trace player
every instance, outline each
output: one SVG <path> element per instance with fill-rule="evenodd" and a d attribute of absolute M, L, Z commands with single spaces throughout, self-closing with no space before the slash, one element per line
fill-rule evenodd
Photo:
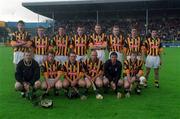
<path fill-rule="evenodd" d="M 123 80 L 119 79 L 121 78 L 122 66 L 121 62 L 118 60 L 117 59 L 118 56 L 116 52 L 112 52 L 110 55 L 111 59 L 107 60 L 104 65 L 104 73 L 103 84 L 105 88 L 106 92 L 109 87 L 109 85 L 112 89 L 113 90 L 114 90 L 117 95 L 117 97 L 118 99 L 122 97 L 122 91 L 121 93 L 120 89 L 123 88 Z"/>
<path fill-rule="evenodd" d="M 58 29 L 58 33 L 54 36 L 53 37 L 53 47 L 55 47 L 55 59 L 56 61 L 60 61 L 62 64 L 66 61 L 68 60 L 68 55 L 70 44 L 69 38 L 68 35 L 65 34 L 65 28 L 62 26 L 61 25 Z"/>
<path fill-rule="evenodd" d="M 84 73 L 82 68 L 83 68 L 82 64 L 81 63 L 83 62 L 76 61 L 76 53 L 72 51 L 72 52 L 69 53 L 69 56 L 68 61 L 65 62 L 63 66 L 64 76 L 63 84 L 63 88 L 69 93 L 71 90 L 72 89 L 75 93 L 79 95 L 82 100 L 86 99 L 85 93 L 86 83 L 83 77 L 84 77 Z M 79 91 L 80 88 L 82 92 Z M 71 98 L 70 95 L 69 97 Z"/>
<path fill-rule="evenodd" d="M 16 71 L 15 74 L 16 83 L 15 84 L 15 88 L 17 91 L 21 91 L 22 96 L 25 97 L 25 96 L 27 97 L 29 93 L 31 87 L 33 88 L 33 92 L 34 91 L 40 88 L 41 82 L 39 81 L 40 77 L 40 68 L 38 64 L 33 58 L 33 54 L 31 50 L 26 50 L 24 53 L 24 57 L 17 65 Z"/>
<path fill-rule="evenodd" d="M 143 77 L 143 72 L 142 65 L 143 67 L 143 62 L 142 60 L 138 60 L 137 57 L 138 53 L 134 51 L 132 53 L 131 51 L 130 59 L 124 61 L 124 66 L 123 71 L 124 69 L 123 73 L 124 77 L 124 83 L 125 95 L 126 97 L 130 97 L 130 92 L 134 84 L 135 86 L 135 91 L 138 95 L 139 94 L 141 93 L 140 84 L 139 85 L 140 81 L 139 79 L 142 75 Z"/>
<path fill-rule="evenodd" d="M 98 54 L 98 58 L 102 61 L 104 62 L 105 60 L 105 51 L 107 48 L 107 38 L 105 34 L 106 33 L 102 33 L 102 30 L 100 25 L 98 24 L 96 25 L 95 26 L 95 33 L 94 33 L 90 36 L 90 40 L 89 45 L 90 49 L 95 50 L 96 50 Z"/>
<path fill-rule="evenodd" d="M 50 42 L 49 36 L 48 38 L 45 34 L 45 28 L 41 26 L 40 25 L 37 29 L 37 37 L 36 35 L 33 39 L 34 54 L 34 58 L 38 63 L 39 65 L 43 65 L 42 64 L 47 58 L 47 53 L 49 48 Z"/>
<path fill-rule="evenodd" d="M 118 56 L 117 59 L 122 62 L 123 62 L 123 53 L 124 39 L 122 34 L 120 34 L 120 31 L 119 26 L 115 25 L 114 24 L 112 31 L 112 33 L 109 37 L 109 51 L 110 49 L 109 57 L 110 59 L 110 55 L 112 52 L 116 52 L 117 56 Z"/>
<path fill-rule="evenodd" d="M 97 58 L 97 52 L 94 50 L 92 50 L 91 53 L 91 58 L 86 60 L 85 63 L 84 61 L 86 71 L 85 76 L 85 81 L 87 85 L 86 85 L 87 87 L 85 88 L 89 88 L 92 85 L 96 95 L 96 99 L 103 99 L 103 96 L 100 94 L 98 89 L 101 88 L 102 88 L 103 84 L 102 80 L 103 76 L 103 62 Z"/>
<path fill-rule="evenodd" d="M 131 31 L 131 35 L 127 37 L 126 41 L 125 39 L 124 47 L 124 51 L 125 59 L 130 59 L 130 54 L 135 51 L 136 52 L 138 53 L 138 57 L 137 55 L 138 60 L 142 60 L 143 59 L 142 55 L 143 57 L 143 46 L 142 42 L 140 38 L 137 34 L 137 29 L 134 27 L 132 27 Z"/>
<path fill-rule="evenodd" d="M 146 74 L 145 76 L 147 80 L 150 72 L 150 69 L 153 68 L 154 70 L 155 82 L 154 80 L 155 86 L 155 87 L 159 88 L 159 69 L 161 62 L 162 64 L 161 58 L 161 54 L 163 50 L 160 38 L 158 38 L 157 33 L 157 29 L 153 28 L 155 29 L 152 29 L 151 33 L 151 37 L 147 38 L 145 41 L 145 48 L 147 52 L 146 63 L 145 62 L 146 70 Z M 146 86 L 147 88 L 147 85 Z"/>
<path fill-rule="evenodd" d="M 82 61 L 86 60 L 87 56 L 85 55 L 87 55 L 88 45 L 88 37 L 85 33 L 84 34 L 85 30 L 83 26 L 78 26 L 77 30 L 77 34 L 72 37 L 72 48 L 74 52 L 75 52 L 77 56 L 76 55 L 77 59 L 75 60 L 79 61 L 82 60 Z"/>
<path fill-rule="evenodd" d="M 32 43 L 30 39 L 30 35 L 29 33 L 25 31 L 24 26 L 25 28 L 25 23 L 21 20 L 19 21 L 18 21 L 17 25 L 18 31 L 14 32 L 12 35 L 11 45 L 14 49 L 13 60 L 14 65 L 15 63 L 15 68 L 16 66 L 19 62 L 19 61 L 23 59 L 24 53 L 27 50 L 31 47 Z"/>

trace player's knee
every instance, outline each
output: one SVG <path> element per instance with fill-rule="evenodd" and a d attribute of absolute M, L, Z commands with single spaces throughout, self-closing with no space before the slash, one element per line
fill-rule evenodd
<path fill-rule="evenodd" d="M 17 82 L 15 84 L 15 89 L 18 91 L 22 91 L 23 89 L 23 85 L 21 83 Z"/>
<path fill-rule="evenodd" d="M 78 84 L 80 87 L 85 87 L 86 85 L 85 81 L 84 80 L 80 80 L 79 79 Z"/>
<path fill-rule="evenodd" d="M 124 87 L 126 89 L 130 88 L 130 84 L 126 81 L 125 80 Z"/>
<path fill-rule="evenodd" d="M 69 83 L 67 80 L 64 80 L 62 84 L 63 88 L 68 88 L 70 84 Z"/>
<path fill-rule="evenodd" d="M 121 86 L 119 87 L 123 86 L 123 80 L 119 80 L 118 82 L 118 86 Z"/>
<path fill-rule="evenodd" d="M 63 82 L 59 81 L 55 84 L 55 88 L 59 90 L 62 88 L 62 83 Z"/>
<path fill-rule="evenodd" d="M 105 86 L 109 84 L 109 80 L 106 78 L 104 78 L 103 81 L 103 85 L 105 85 Z"/>
<path fill-rule="evenodd" d="M 96 80 L 95 83 L 97 87 L 102 87 L 103 85 L 103 84 L 102 80 Z"/>
<path fill-rule="evenodd" d="M 91 86 L 91 82 L 88 80 L 86 80 L 86 88 L 90 88 Z"/>

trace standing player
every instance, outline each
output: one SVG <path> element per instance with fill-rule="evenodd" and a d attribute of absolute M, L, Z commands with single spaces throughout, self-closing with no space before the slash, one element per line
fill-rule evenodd
<path fill-rule="evenodd" d="M 120 32 L 119 26 L 115 25 L 114 27 L 113 25 L 112 33 L 109 37 L 109 49 L 110 51 L 109 56 L 110 58 L 110 54 L 113 52 L 116 52 L 117 56 L 117 59 L 122 62 L 123 60 L 123 49 L 124 41 L 122 33 L 121 35 Z"/>
<path fill-rule="evenodd" d="M 123 71 L 124 69 L 123 73 L 124 77 L 124 87 L 126 95 L 126 97 L 130 97 L 130 92 L 133 85 L 133 84 L 137 84 L 134 86 L 136 86 L 135 90 L 137 94 L 140 94 L 141 92 L 139 83 L 140 83 L 139 77 L 140 78 L 143 74 L 143 69 L 142 71 L 143 62 L 142 60 L 138 60 L 137 57 L 137 55 L 138 53 L 134 51 L 132 53 L 131 51 L 130 59 L 124 61 L 124 66 Z"/>
<path fill-rule="evenodd" d="M 24 53 L 27 50 L 31 47 L 32 43 L 30 40 L 30 35 L 29 33 L 25 31 L 24 26 L 24 22 L 20 20 L 21 21 L 18 21 L 17 25 L 18 31 L 14 32 L 12 36 L 11 45 L 14 49 L 13 60 L 13 64 L 14 62 L 15 66 L 19 63 L 19 61 L 23 59 Z"/>
<path fill-rule="evenodd" d="M 120 80 L 121 76 L 122 66 L 121 62 L 117 60 L 117 54 L 116 52 L 112 52 L 110 55 L 111 59 L 107 60 L 104 65 L 104 75 L 103 82 L 105 89 L 106 90 L 107 90 L 109 86 L 114 90 L 117 95 L 117 98 L 121 98 L 122 96 L 122 95 L 119 89 L 122 88 L 123 88 L 123 80 Z"/>
<path fill-rule="evenodd" d="M 141 60 L 143 55 L 142 52 L 143 54 L 142 50 L 143 52 L 142 47 L 143 49 L 142 44 L 140 37 L 137 35 L 137 29 L 136 28 L 132 28 L 131 31 L 131 36 L 128 36 L 126 40 L 125 39 L 124 47 L 124 51 L 125 59 L 130 59 L 130 57 L 131 53 L 135 51 L 136 52 L 138 53 L 138 58 L 137 56 L 138 60 Z"/>
<path fill-rule="evenodd" d="M 79 92 L 77 88 L 81 88 L 83 90 L 83 94 L 79 96 L 81 96 L 81 99 L 86 99 L 85 93 L 86 83 L 83 77 L 84 73 L 82 68 L 83 68 L 81 63 L 83 62 L 76 61 L 76 53 L 74 52 L 70 52 L 69 55 L 69 60 L 65 62 L 63 66 L 63 70 L 65 75 L 63 82 L 63 88 L 68 91 L 70 91 L 70 90 L 72 87 L 74 91 L 79 94 Z"/>
<path fill-rule="evenodd" d="M 95 34 L 94 32 L 91 36 L 91 40 L 89 44 L 89 47 L 92 49 L 96 50 L 98 54 L 98 58 L 102 61 L 105 61 L 105 50 L 107 47 L 107 39 L 105 33 L 102 33 L 102 30 L 100 25 L 98 23 L 95 27 Z"/>
<path fill-rule="evenodd" d="M 67 57 L 68 53 L 70 44 L 69 38 L 65 33 L 65 28 L 62 26 L 60 26 L 58 30 L 58 34 L 56 34 L 53 38 L 53 45 L 55 48 L 55 60 L 60 61 L 62 63 L 63 63 L 68 60 L 68 55 Z"/>
<path fill-rule="evenodd" d="M 41 26 L 40 25 L 37 29 L 37 37 L 36 35 L 33 39 L 34 55 L 34 59 L 40 64 L 38 65 L 42 65 L 43 61 L 47 59 L 47 52 L 49 47 L 50 41 L 50 40 L 45 34 L 45 28 Z"/>
<path fill-rule="evenodd" d="M 54 90 L 55 95 L 58 95 L 59 94 L 58 91 L 59 90 L 62 88 L 62 83 L 60 79 L 60 78 L 62 74 L 61 67 L 62 67 L 60 62 L 56 61 L 54 58 L 54 52 L 50 51 L 48 53 L 48 58 L 47 60 L 43 62 L 42 66 L 42 70 L 44 78 L 44 80 L 42 84 L 42 89 L 48 91 L 46 92 L 47 94 L 49 90 L 53 88 Z"/>
<path fill-rule="evenodd" d="M 85 88 L 89 88 L 91 85 L 92 84 L 93 86 L 97 86 L 94 88 L 102 88 L 103 84 L 102 77 L 103 79 L 103 62 L 97 58 L 97 53 L 94 49 L 92 52 L 91 50 L 91 58 L 86 60 L 85 63 L 84 61 L 86 71 L 85 76 L 85 81 L 87 85 L 86 85 L 87 87 Z M 96 99 L 103 99 L 103 96 L 100 94 L 99 93 L 97 89 L 94 90 L 96 94 Z"/>
<path fill-rule="evenodd" d="M 88 36 L 84 34 L 85 30 L 83 26 L 78 26 L 77 31 L 77 35 L 74 35 L 72 38 L 72 48 L 75 53 L 76 53 L 77 57 L 76 61 L 77 59 L 77 61 L 84 60 L 82 61 L 86 60 L 86 57 L 88 56 L 86 56 L 88 48 Z"/>
<path fill-rule="evenodd" d="M 150 72 L 151 67 L 152 68 L 154 69 L 155 79 L 155 87 L 159 88 L 159 67 L 161 63 L 161 53 L 163 50 L 160 38 L 157 37 L 157 31 L 156 29 L 152 29 L 151 33 L 151 37 L 147 38 L 145 41 L 145 46 L 147 53 L 146 64 L 145 63 L 146 69 L 146 74 L 145 76 L 147 80 Z"/>

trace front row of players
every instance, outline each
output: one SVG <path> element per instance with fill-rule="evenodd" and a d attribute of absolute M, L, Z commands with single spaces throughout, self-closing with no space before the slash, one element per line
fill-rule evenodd
<path fill-rule="evenodd" d="M 144 74 L 141 68 L 143 64 L 143 61 L 137 59 L 137 52 L 132 52 L 130 60 L 124 60 L 123 75 L 123 79 L 121 79 L 122 66 L 121 62 L 117 60 L 117 56 L 116 52 L 112 52 L 109 59 L 103 65 L 103 62 L 97 58 L 97 53 L 94 49 L 91 53 L 91 57 L 83 62 L 81 61 L 76 61 L 76 55 L 74 52 L 70 52 L 68 59 L 68 61 L 62 64 L 54 59 L 54 52 L 48 52 L 48 57 L 46 61 L 44 61 L 41 67 L 38 64 L 33 58 L 33 53 L 30 51 L 26 51 L 24 54 L 24 59 L 18 63 L 17 68 L 15 75 L 16 80 L 15 87 L 16 91 L 20 91 L 24 97 L 28 93 L 30 88 L 33 87 L 34 91 L 40 88 L 42 88 L 47 94 L 52 88 L 55 95 L 59 95 L 59 90 L 63 89 L 66 95 L 71 98 L 73 97 L 80 96 L 82 100 L 87 98 L 88 89 L 92 86 L 95 93 L 97 99 L 103 99 L 102 92 L 107 93 L 110 88 L 117 94 L 117 98 L 121 98 L 125 93 L 125 97 L 130 97 L 130 92 L 134 89 L 136 93 L 141 94 L 141 89 L 140 85 L 142 81 L 140 77 Z M 41 84 L 40 79 L 40 70 L 44 77 L 44 79 Z"/>

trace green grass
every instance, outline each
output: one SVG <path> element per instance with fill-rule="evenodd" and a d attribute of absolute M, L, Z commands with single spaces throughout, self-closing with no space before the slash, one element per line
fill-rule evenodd
<path fill-rule="evenodd" d="M 132 95 L 130 99 L 123 99 L 117 100 L 114 94 L 104 95 L 105 99 L 103 100 L 96 100 L 93 93 L 89 96 L 87 100 L 83 101 L 79 99 L 71 100 L 68 99 L 62 95 L 58 97 L 53 97 L 54 103 L 54 109 L 45 109 L 37 107 L 33 107 L 31 103 L 25 99 L 21 98 L 19 93 L 15 92 L 14 87 L 15 80 L 14 77 L 14 67 L 12 63 L 12 49 L 5 47 L 0 47 L 0 119 L 59 119 L 57 118 L 64 119 L 180 119 L 180 63 L 179 65 L 180 58 L 179 54 L 180 48 L 166 48 L 165 51 L 166 54 L 163 57 L 163 64 L 160 70 L 160 89 L 156 89 L 152 84 L 153 74 L 151 75 L 150 80 L 151 85 L 148 89 L 144 89 L 141 96 L 136 95 Z"/>

